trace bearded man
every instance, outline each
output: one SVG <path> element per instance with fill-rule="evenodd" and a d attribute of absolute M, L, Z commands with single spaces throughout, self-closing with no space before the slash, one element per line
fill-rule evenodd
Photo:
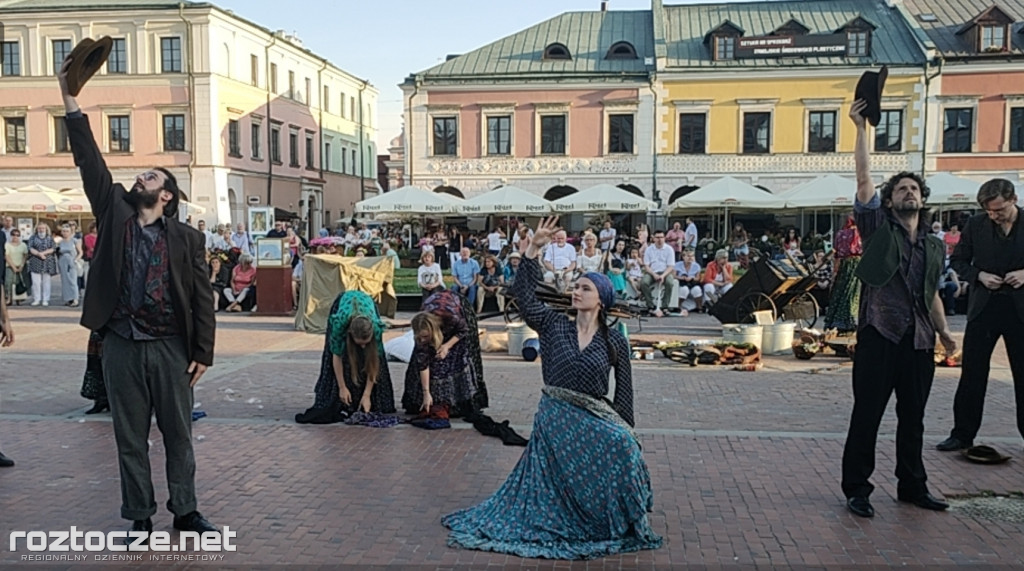
<path fill-rule="evenodd" d="M 218 532 L 197 510 L 194 479 L 195 463 L 192 442 L 193 387 L 213 361 L 215 322 L 203 234 L 176 219 L 181 193 L 172 172 L 158 166 L 137 176 L 130 192 L 113 180 L 95 142 L 88 120 L 67 87 L 72 58 L 65 59 L 58 76 L 72 153 L 99 228 L 92 263 L 90 286 L 86 291 L 81 325 L 104 336 L 102 366 L 112 417 L 121 479 L 122 517 L 133 521 L 131 537 L 147 536 L 152 529 L 151 517 L 157 510 L 151 476 L 148 439 L 154 411 L 165 447 L 169 494 L 168 509 L 174 514 L 173 525 L 178 531 Z"/>

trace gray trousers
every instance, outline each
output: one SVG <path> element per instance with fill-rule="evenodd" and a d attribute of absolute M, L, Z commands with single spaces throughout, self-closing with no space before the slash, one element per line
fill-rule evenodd
<path fill-rule="evenodd" d="M 152 483 L 148 441 L 151 425 L 151 416 L 154 411 L 166 452 L 166 471 L 170 497 L 166 508 L 179 517 L 196 510 L 195 483 L 195 461 L 191 438 L 193 394 L 187 369 L 189 364 L 188 355 L 183 339 L 179 337 L 148 341 L 128 340 L 109 330 L 104 339 L 102 362 L 104 378 L 111 410 L 121 478 L 122 503 L 121 516 L 129 520 L 144 520 L 155 514 L 157 510 Z"/>

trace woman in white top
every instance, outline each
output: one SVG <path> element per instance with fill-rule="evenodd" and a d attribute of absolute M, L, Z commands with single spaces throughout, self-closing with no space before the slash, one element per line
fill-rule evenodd
<path fill-rule="evenodd" d="M 593 271 L 600 272 L 604 254 L 601 250 L 597 248 L 597 236 L 590 232 L 586 232 L 583 237 L 583 246 L 577 258 L 578 270 L 581 274 Z"/>
<path fill-rule="evenodd" d="M 425 251 L 421 256 L 421 264 L 418 269 L 418 284 L 421 288 L 424 300 L 432 294 L 439 290 L 444 288 L 443 276 L 440 266 L 434 263 L 434 255 L 432 251 Z"/>
<path fill-rule="evenodd" d="M 630 255 L 626 262 L 627 279 L 632 289 L 631 295 L 636 296 L 641 290 L 641 283 L 643 275 L 643 262 L 640 256 L 640 248 L 635 246 L 630 249 Z"/>

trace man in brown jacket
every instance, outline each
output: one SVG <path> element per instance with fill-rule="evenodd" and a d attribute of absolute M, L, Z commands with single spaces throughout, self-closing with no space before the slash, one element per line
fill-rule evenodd
<path fill-rule="evenodd" d="M 99 228 L 81 322 L 84 327 L 104 334 L 102 365 L 112 416 L 121 477 L 122 517 L 133 521 L 132 532 L 152 532 L 151 516 L 157 511 L 151 475 L 148 440 L 151 416 L 154 412 L 164 441 L 170 498 L 166 506 L 174 515 L 173 525 L 177 530 L 201 532 L 218 532 L 197 510 L 194 479 L 195 467 L 191 430 L 194 385 L 212 363 L 215 326 L 212 295 L 205 258 L 205 236 L 176 219 L 181 194 L 172 172 L 158 167 L 138 175 L 129 193 L 113 180 L 95 142 L 88 120 L 67 88 L 70 59 L 65 60 L 58 79 L 66 111 L 66 122 L 72 153 Z"/>

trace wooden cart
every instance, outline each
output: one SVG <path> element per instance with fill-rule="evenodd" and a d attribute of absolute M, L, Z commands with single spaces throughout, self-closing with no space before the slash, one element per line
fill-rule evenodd
<path fill-rule="evenodd" d="M 734 287 L 721 297 L 709 312 L 723 323 L 751 323 L 755 321 L 755 311 L 770 311 L 774 320 L 796 321 L 798 328 L 812 328 L 817 321 L 820 310 L 818 302 L 810 292 L 818 280 L 801 265 L 788 260 L 771 260 L 764 256 L 751 263 L 749 270 L 735 282 Z"/>

